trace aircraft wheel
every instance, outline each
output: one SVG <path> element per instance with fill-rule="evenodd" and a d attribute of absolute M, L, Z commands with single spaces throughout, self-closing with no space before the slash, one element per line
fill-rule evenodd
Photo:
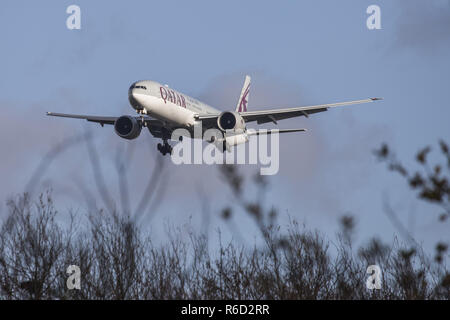
<path fill-rule="evenodd" d="M 162 155 L 171 154 L 172 152 L 172 145 L 171 147 L 168 143 L 160 144 L 162 143 L 158 143 L 157 147 L 158 151 L 160 151 Z"/>

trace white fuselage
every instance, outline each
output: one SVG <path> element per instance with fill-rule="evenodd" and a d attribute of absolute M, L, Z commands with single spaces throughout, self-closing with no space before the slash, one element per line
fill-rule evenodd
<path fill-rule="evenodd" d="M 208 105 L 168 87 L 153 81 L 146 80 L 133 83 L 129 90 L 129 101 L 133 108 L 142 113 L 162 121 L 169 126 L 192 128 L 196 123 L 195 114 L 218 114 L 220 111 L 211 107 Z"/>

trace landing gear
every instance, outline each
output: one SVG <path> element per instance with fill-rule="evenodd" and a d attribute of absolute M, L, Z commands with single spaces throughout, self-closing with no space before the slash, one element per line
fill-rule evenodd
<path fill-rule="evenodd" d="M 167 130 L 164 126 L 161 131 L 162 131 L 162 137 L 163 143 L 158 143 L 157 148 L 159 150 L 164 157 L 166 154 L 172 154 L 172 146 L 168 143 L 168 139 L 170 139 L 171 133 L 171 131 Z"/>
<path fill-rule="evenodd" d="M 172 152 L 172 147 L 166 140 L 162 143 L 164 144 L 158 143 L 157 147 L 158 151 L 160 151 L 163 156 L 165 156 L 167 154 L 171 154 Z"/>

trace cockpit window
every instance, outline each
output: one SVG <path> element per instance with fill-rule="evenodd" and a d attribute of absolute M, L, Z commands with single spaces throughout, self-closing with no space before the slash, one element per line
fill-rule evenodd
<path fill-rule="evenodd" d="M 147 89 L 146 86 L 138 85 L 134 85 L 130 88 L 132 89 L 135 88 L 142 89 L 146 90 Z"/>

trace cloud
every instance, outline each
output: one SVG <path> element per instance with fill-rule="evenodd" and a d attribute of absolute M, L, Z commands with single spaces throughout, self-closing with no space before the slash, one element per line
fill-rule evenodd
<path fill-rule="evenodd" d="M 267 178 L 274 184 L 269 199 L 283 203 L 282 211 L 289 208 L 299 216 L 335 216 L 353 206 L 348 195 L 354 190 L 370 186 L 374 164 L 372 152 L 382 141 L 391 140 L 392 131 L 382 125 L 368 125 L 356 119 L 351 108 L 342 108 L 312 116 L 307 119 L 303 117 L 280 121 L 277 128 L 307 128 L 307 132 L 280 135 L 280 170 L 277 176 Z M 250 69 L 252 80 L 249 102 L 249 110 L 298 106 L 318 103 L 302 87 L 285 79 L 281 76 Z M 241 89 L 245 73 L 238 72 L 215 78 L 200 95 L 201 100 L 226 110 L 234 109 Z M 326 120 L 331 117 L 336 122 L 331 128 Z M 252 123 L 248 126 L 256 128 L 256 124 Z"/>
<path fill-rule="evenodd" d="M 14 102 L 2 101 L 0 105 L 2 112 L 2 116 L 0 119 L 0 148 L 2 152 L 0 171 L 1 180 L 0 185 L 0 198 L 2 202 L 9 196 L 23 192 L 29 178 L 38 164 L 40 160 L 52 146 L 74 134 L 75 128 L 69 124 L 62 122 L 56 122 L 45 116 L 45 109 L 39 103 L 29 104 L 27 108 L 23 108 L 23 104 L 18 101 Z"/>
<path fill-rule="evenodd" d="M 396 34 L 396 44 L 399 48 L 412 49 L 416 49 L 423 53 L 431 54 L 436 53 L 436 49 L 448 46 L 450 38 L 450 0 L 433 0 L 429 1 L 415 0 L 405 2 L 402 2 L 399 8 L 401 11 L 398 18 Z"/>
<path fill-rule="evenodd" d="M 100 127 L 96 124 L 70 119 L 49 118 L 44 115 L 46 110 L 59 110 L 59 101 L 65 100 L 65 113 L 82 105 L 95 110 L 75 92 L 61 88 L 54 101 L 37 102 L 28 108 L 23 108 L 23 102 L 2 103 L 3 116 L 0 120 L 0 149 L 8 150 L 1 167 L 0 198 L 4 199 L 11 195 L 22 192 L 46 153 L 61 141 L 89 130 L 94 138 L 93 143 L 99 158 L 100 168 L 111 195 L 120 209 L 121 192 L 115 159 L 124 157 L 131 206 L 135 209 L 149 183 L 160 183 L 165 186 L 161 191 L 158 210 L 154 214 L 149 210 L 143 214 L 143 223 L 149 224 L 152 215 L 151 225 L 161 223 L 161 219 L 186 222 L 189 216 L 193 216 L 195 224 L 202 225 L 203 217 L 201 209 L 208 201 L 213 218 L 210 223 L 219 223 L 220 208 L 234 202 L 233 196 L 223 182 L 217 166 L 175 165 L 166 157 L 162 181 L 150 181 L 153 168 L 161 169 L 156 160 L 160 156 L 156 148 L 157 141 L 144 129 L 138 139 L 131 141 L 119 139 L 111 126 Z M 331 129 L 326 127 L 324 115 L 332 115 L 328 112 L 308 118 L 299 118 L 281 121 L 278 127 L 283 128 L 305 127 L 309 132 L 280 135 L 280 171 L 278 175 L 268 178 L 270 185 L 266 203 L 275 205 L 283 214 L 287 210 L 297 218 L 310 217 L 328 217 L 333 219 L 350 204 L 348 194 L 352 189 L 359 188 L 370 180 L 371 150 L 383 134 L 383 128 L 367 127 L 352 118 L 351 109 L 341 110 L 343 127 L 341 135 L 346 142 L 337 142 Z M 80 143 L 59 154 L 42 175 L 39 186 L 53 188 L 54 195 L 61 207 L 85 210 L 91 196 L 98 207 L 104 207 L 97 188 L 86 144 Z M 298 86 L 280 76 L 253 70 L 249 107 L 252 110 L 303 105 L 316 102 Z M 235 73 L 213 79 L 196 97 L 224 110 L 234 110 L 244 78 L 244 73 Z M 259 166 L 240 166 L 240 170 L 248 177 L 259 171 Z M 125 107 L 122 112 L 129 113 Z M 250 127 L 257 128 L 253 122 Z"/>
<path fill-rule="evenodd" d="M 69 89 L 60 89 L 53 100 L 49 100 L 30 103 L 19 101 L 0 101 L 2 113 L 0 120 L 0 148 L 2 152 L 0 171 L 0 207 L 4 212 L 6 200 L 12 196 L 22 193 L 33 177 L 37 177 L 34 191 L 39 192 L 51 187 L 58 204 L 65 208 L 87 209 L 86 199 L 88 195 L 94 198 L 98 207 L 104 207 L 96 183 L 87 145 L 82 141 L 72 144 L 61 152 L 54 152 L 50 158 L 45 156 L 51 151 L 56 151 L 55 147 L 89 131 L 93 140 L 93 144 L 106 185 L 119 208 L 121 192 L 116 164 L 116 159 L 124 159 L 132 207 L 135 209 L 149 183 L 157 183 L 149 181 L 153 169 L 159 170 L 157 159 L 160 155 L 155 146 L 159 141 L 151 136 L 147 130 L 143 130 L 139 139 L 131 141 L 121 139 L 115 134 L 112 126 L 101 127 L 96 124 L 78 120 L 47 117 L 44 113 L 49 110 L 69 112 L 76 109 L 81 105 L 89 107 L 88 103 L 81 97 Z M 165 157 L 166 169 L 163 178 L 168 187 L 162 196 L 176 194 L 180 203 L 195 203 L 198 197 L 196 186 L 199 182 L 207 183 L 206 190 L 218 194 L 218 190 L 224 187 L 220 182 L 217 166 L 194 166 L 182 167 L 173 165 L 168 157 Z M 62 111 L 60 101 L 66 101 Z M 208 182 L 203 178 L 208 175 Z M 130 114 L 125 109 L 121 111 Z M 194 212 L 194 205 L 190 208 Z"/>

